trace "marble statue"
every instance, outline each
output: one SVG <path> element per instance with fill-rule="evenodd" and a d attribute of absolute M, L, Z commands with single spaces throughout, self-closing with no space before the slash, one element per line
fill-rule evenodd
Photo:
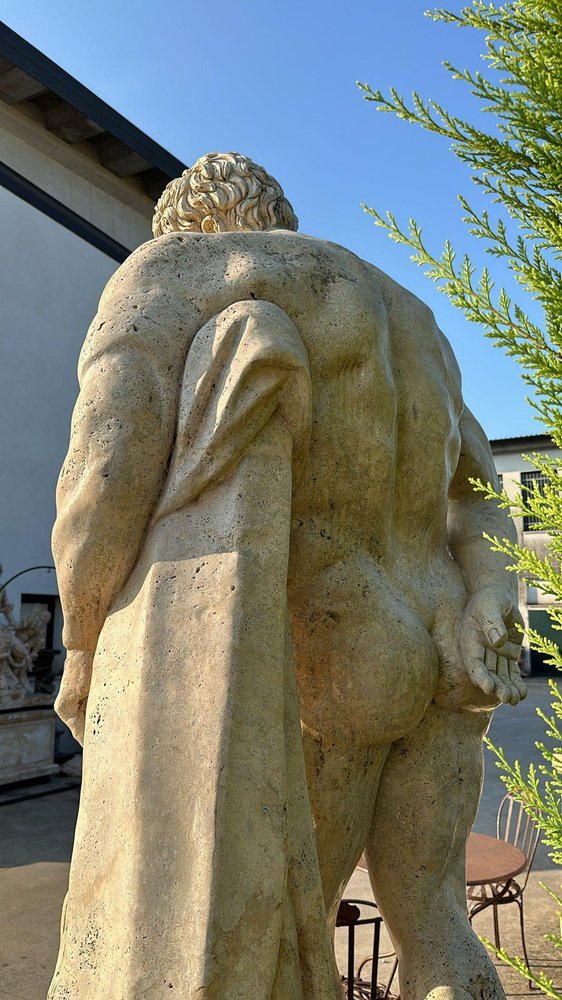
<path fill-rule="evenodd" d="M 9 600 L 5 585 L 0 588 L 0 615 L 5 618 L 8 625 L 15 627 L 14 606 Z M 0 579 L 3 574 L 3 567 L 0 563 Z"/>
<path fill-rule="evenodd" d="M 33 665 L 37 659 L 39 652 L 45 647 L 45 627 L 51 619 L 51 613 L 45 608 L 36 608 L 32 613 L 23 617 L 16 627 L 16 635 L 22 646 L 26 647 L 31 665 L 26 671 L 26 679 L 31 691 L 34 689 L 29 680 L 29 669 L 33 669 Z M 23 667 L 18 670 L 13 670 L 19 677 L 24 684 Z"/>
<path fill-rule="evenodd" d="M 60 475 L 54 543 L 68 654 L 57 710 L 84 744 L 84 780 L 59 957 L 50 1000 L 160 1000 L 336 1000 L 342 995 L 331 942 L 338 902 L 363 849 L 366 853 L 374 894 L 397 949 L 403 1000 L 498 1000 L 503 995 L 494 968 L 466 920 L 464 845 L 479 802 L 484 734 L 494 707 L 526 697 L 517 666 L 521 634 L 514 578 L 481 534 L 516 537 L 507 515 L 472 492 L 469 476 L 497 481 L 486 435 L 463 403 L 458 365 L 429 308 L 383 273 L 340 246 L 298 233 L 294 212 L 274 178 L 242 155 L 212 153 L 166 187 L 155 212 L 154 239 L 132 254 L 108 283 L 83 348 L 68 456 Z"/>
<path fill-rule="evenodd" d="M 0 703 L 4 701 L 9 694 L 11 700 L 12 692 L 21 693 L 21 686 L 12 669 L 12 652 L 13 632 L 5 626 L 0 626 Z"/>
<path fill-rule="evenodd" d="M 43 640 L 44 626 L 50 619 L 50 613 L 43 609 L 38 609 L 18 623 L 14 615 L 14 606 L 10 602 L 4 586 L 0 590 L 0 616 L 6 620 L 0 624 L 0 707 L 12 707 L 14 703 L 34 693 L 35 689 L 31 675 L 34 663 L 40 650 L 44 644 Z M 0 578 L 2 575 L 2 566 L 0 566 Z"/>

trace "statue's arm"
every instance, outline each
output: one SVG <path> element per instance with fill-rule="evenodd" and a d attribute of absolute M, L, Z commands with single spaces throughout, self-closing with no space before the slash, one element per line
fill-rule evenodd
<path fill-rule="evenodd" d="M 460 627 L 461 650 L 466 668 L 473 683 L 487 694 L 496 696 L 502 701 L 514 704 L 526 696 L 526 689 L 520 678 L 517 662 L 520 650 L 523 623 L 517 605 L 517 578 L 506 569 L 507 561 L 503 554 L 493 551 L 483 533 L 516 542 L 515 526 L 509 515 L 474 490 L 470 480 L 477 478 L 498 486 L 497 476 L 489 444 L 483 430 L 466 407 L 461 420 L 461 452 L 449 493 L 448 535 L 451 554 L 462 570 L 468 587 L 469 599 Z"/>
<path fill-rule="evenodd" d="M 57 485 L 57 515 L 52 542 L 64 619 L 63 641 L 69 652 L 57 709 L 80 737 L 81 718 L 88 693 L 92 659 L 101 629 L 109 609 L 135 564 L 143 536 L 163 483 L 175 428 L 178 374 L 185 352 L 185 335 L 171 291 L 162 289 L 153 273 L 154 263 L 140 252 L 119 269 L 106 288 L 82 350 L 79 367 L 80 390 L 72 420 L 69 449 Z"/>

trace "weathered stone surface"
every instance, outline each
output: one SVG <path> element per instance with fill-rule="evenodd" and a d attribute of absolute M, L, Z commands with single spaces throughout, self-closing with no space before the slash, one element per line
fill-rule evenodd
<path fill-rule="evenodd" d="M 45 705 L 45 696 L 31 696 L 25 699 L 25 708 L 20 707 L 23 699 L 18 704 L 15 700 L 13 709 L 0 709 L 0 786 L 11 783 L 58 773 L 59 767 L 54 762 L 55 714 L 51 704 Z"/>
<path fill-rule="evenodd" d="M 239 156 L 209 157 L 166 191 L 156 214 L 156 239 L 133 254 L 108 285 L 84 346 L 69 454 L 61 474 L 54 541 L 69 658 L 57 707 L 84 743 L 84 780 L 59 961 L 49 996 L 54 1000 L 135 1000 L 168 996 L 232 1000 L 336 1000 L 340 989 L 330 943 L 339 897 L 364 848 L 375 895 L 400 956 L 401 996 L 408 998 L 502 997 L 493 967 L 468 924 L 464 902 L 464 845 L 479 799 L 482 735 L 495 705 L 525 696 L 516 666 L 519 633 L 513 581 L 481 532 L 514 535 L 506 515 L 474 496 L 467 477 L 496 478 L 484 432 L 463 405 L 455 357 L 426 307 L 384 274 L 339 246 L 297 234 L 293 212 L 270 177 Z"/>

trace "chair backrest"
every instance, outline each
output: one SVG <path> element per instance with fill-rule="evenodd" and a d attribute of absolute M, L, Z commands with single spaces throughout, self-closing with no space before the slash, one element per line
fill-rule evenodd
<path fill-rule="evenodd" d="M 517 847 L 524 853 L 527 860 L 525 867 L 517 879 L 525 887 L 536 853 L 540 834 L 540 830 L 537 825 L 525 811 L 522 804 L 516 801 L 511 793 L 507 793 L 502 800 L 499 807 L 497 817 L 497 837 Z"/>

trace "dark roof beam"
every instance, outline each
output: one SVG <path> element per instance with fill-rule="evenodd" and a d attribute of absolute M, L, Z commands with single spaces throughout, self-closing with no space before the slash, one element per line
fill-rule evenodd
<path fill-rule="evenodd" d="M 150 168 L 152 164 L 139 154 L 119 139 L 111 136 L 105 136 L 93 144 L 96 149 L 103 166 L 119 177 L 130 177 Z"/>
<path fill-rule="evenodd" d="M 37 98 L 34 102 L 41 110 L 45 127 L 59 138 L 71 145 L 88 139 L 105 131 L 104 129 L 66 101 L 60 99 L 52 94 L 47 94 Z"/>
<path fill-rule="evenodd" d="M 169 181 L 168 176 L 156 168 L 152 168 L 139 175 L 143 185 L 145 192 L 152 201 L 156 203 Z"/>
<path fill-rule="evenodd" d="M 4 56 L 0 56 L 0 97 L 5 103 L 16 104 L 21 101 L 29 99 L 46 92 L 47 88 L 41 83 L 16 66 Z"/>

